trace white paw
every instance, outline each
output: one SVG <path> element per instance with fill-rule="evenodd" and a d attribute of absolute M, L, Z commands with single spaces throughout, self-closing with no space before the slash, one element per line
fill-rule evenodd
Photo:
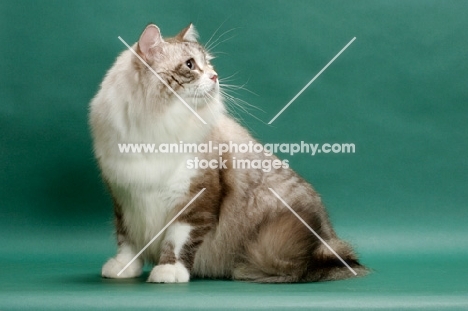
<path fill-rule="evenodd" d="M 189 282 L 190 276 L 188 271 L 183 264 L 177 262 L 174 264 L 170 264 L 158 265 L 153 268 L 147 282 L 162 283 L 182 283 Z"/>
<path fill-rule="evenodd" d="M 140 260 L 136 260 L 129 266 L 119 275 L 118 274 L 125 266 L 131 259 L 121 260 L 125 258 L 117 256 L 116 258 L 112 258 L 107 261 L 103 266 L 101 276 L 107 278 L 132 278 L 140 276 L 142 273 L 142 264 Z"/>

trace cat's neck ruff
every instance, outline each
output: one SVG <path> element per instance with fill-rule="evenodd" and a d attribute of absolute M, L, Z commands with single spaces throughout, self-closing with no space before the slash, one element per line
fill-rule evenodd
<path fill-rule="evenodd" d="M 102 84 L 101 89 L 91 104 L 91 123 L 95 142 L 94 147 L 96 156 L 100 163 L 104 176 L 109 183 L 128 184 L 136 183 L 141 185 L 149 183 L 159 183 L 167 179 L 189 157 L 194 155 L 170 154 L 122 154 L 119 150 L 119 144 L 151 144 L 155 145 L 177 143 L 201 143 L 206 141 L 214 126 L 218 124 L 225 112 L 219 94 L 215 94 L 209 99 L 189 98 L 185 100 L 207 124 L 203 123 L 182 101 L 172 94 L 162 94 L 159 84 L 149 85 L 147 79 L 141 79 L 132 66 L 132 56 L 127 50 L 117 59 L 116 64 L 107 74 Z"/>
<path fill-rule="evenodd" d="M 104 93 L 114 95 L 109 102 L 111 106 L 109 113 L 116 115 L 114 127 L 121 136 L 122 140 L 129 142 L 150 143 L 176 143 L 180 141 L 200 143 L 224 113 L 224 108 L 219 94 L 215 94 L 210 98 L 186 98 L 184 103 L 167 89 L 161 91 L 162 83 L 151 85 L 148 79 L 143 79 L 134 72 L 131 52 L 125 51 L 117 62 L 124 65 L 125 70 L 111 71 L 105 80 L 109 80 L 109 83 L 103 82 Z M 187 103 L 207 124 L 203 123 L 186 105 Z"/>

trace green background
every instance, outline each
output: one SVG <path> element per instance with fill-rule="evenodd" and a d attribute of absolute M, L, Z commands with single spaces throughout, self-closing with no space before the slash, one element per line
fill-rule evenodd
<path fill-rule="evenodd" d="M 0 310 L 29 309 L 166 309 L 309 308 L 326 309 L 468 309 L 467 173 L 468 135 L 468 60 L 468 1 L 166 1 L 0 1 L 0 169 Z M 321 193 L 338 233 L 354 245 L 363 260 L 374 272 L 365 278 L 314 284 L 262 285 L 228 281 L 196 280 L 188 284 L 158 285 L 144 283 L 144 279 L 120 281 L 100 279 L 101 264 L 115 252 L 112 230 L 112 209 L 94 161 L 87 119 L 88 105 L 105 73 L 124 46 L 116 37 L 135 42 L 147 22 L 155 22 L 166 36 L 174 35 L 190 22 L 195 23 L 204 44 L 219 27 L 215 39 L 227 31 L 220 39 L 214 63 L 221 78 L 235 74 L 229 83 L 242 85 L 255 94 L 240 89 L 235 96 L 261 109 L 249 109 L 249 113 L 234 107 L 235 114 L 261 142 L 355 143 L 356 154 L 281 155 Z M 354 37 L 358 38 L 272 125 L 266 123 Z"/>

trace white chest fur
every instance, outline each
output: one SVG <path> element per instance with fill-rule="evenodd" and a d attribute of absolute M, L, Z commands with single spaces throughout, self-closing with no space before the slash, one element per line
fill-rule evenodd
<path fill-rule="evenodd" d="M 181 102 L 176 98 L 159 98 L 154 94 L 143 91 L 132 66 L 131 53 L 123 53 L 119 58 L 102 83 L 101 89 L 91 103 L 90 121 L 94 140 L 94 150 L 104 178 L 110 187 L 113 195 L 122 208 L 124 220 L 129 237 L 137 248 L 141 248 L 157 234 L 168 221 L 169 212 L 187 196 L 192 177 L 200 172 L 187 168 L 186 161 L 196 155 L 193 154 L 151 154 L 120 153 L 118 145 L 124 143 L 143 144 L 180 143 L 199 143 L 204 141 L 211 128 L 224 112 L 224 108 L 217 96 L 208 103 L 188 103 L 193 107 L 198 107 L 197 112 L 209 125 L 204 124 Z M 159 253 L 159 244 L 156 240 L 147 253 Z"/>
<path fill-rule="evenodd" d="M 122 208 L 124 222 L 129 238 L 138 250 L 142 248 L 169 222 L 170 211 L 184 199 L 188 193 L 192 177 L 198 173 L 195 169 L 187 169 L 187 160 L 195 158 L 194 154 L 133 153 L 120 153 L 118 143 L 152 143 L 157 147 L 160 143 L 195 142 L 201 142 L 209 125 L 202 129 L 198 120 L 182 123 L 181 120 L 190 118 L 187 114 L 187 108 L 178 102 L 174 102 L 169 113 L 160 123 L 153 122 L 147 117 L 141 118 L 139 124 L 120 124 L 125 117 L 119 116 L 113 120 L 114 124 L 108 124 L 103 132 L 95 134 L 95 152 L 98 157 L 103 175 L 110 187 L 113 195 Z M 165 235 L 161 235 L 157 240 L 153 242 L 145 253 L 150 254 L 153 258 L 159 255 L 160 242 Z"/>
<path fill-rule="evenodd" d="M 196 171 L 187 169 L 185 163 L 187 156 L 158 156 L 148 159 L 129 160 L 127 164 L 120 162 L 119 167 L 125 167 L 117 175 L 127 175 L 129 183 L 125 185 L 121 183 L 122 179 L 117 182 L 110 184 L 116 200 L 123 206 L 124 222 L 127 229 L 128 236 L 139 250 L 144 246 L 167 224 L 170 211 L 186 197 L 190 186 L 190 181 Z M 147 252 L 157 256 L 159 253 L 159 248 L 163 235 L 150 246 Z"/>

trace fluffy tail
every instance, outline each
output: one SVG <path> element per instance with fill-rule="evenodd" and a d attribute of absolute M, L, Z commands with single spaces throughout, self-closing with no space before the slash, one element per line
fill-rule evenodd
<path fill-rule="evenodd" d="M 265 283 L 280 283 L 326 281 L 343 279 L 355 276 L 323 243 L 290 212 L 286 211 L 271 219 L 267 219 L 259 226 L 256 238 L 248 242 L 245 247 L 245 253 L 233 272 L 234 279 Z M 301 216 L 332 249 L 360 276 L 365 275 L 368 270 L 359 263 L 351 247 L 343 241 L 338 239 L 328 223 L 305 212 Z"/>

